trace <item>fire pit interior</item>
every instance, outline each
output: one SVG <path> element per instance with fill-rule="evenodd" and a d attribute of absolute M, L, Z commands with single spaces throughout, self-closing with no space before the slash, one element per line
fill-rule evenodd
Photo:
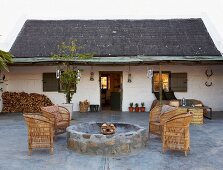
<path fill-rule="evenodd" d="M 68 148 L 80 153 L 92 154 L 101 155 L 111 155 L 115 156 L 128 154 L 130 153 L 134 153 L 142 148 L 146 147 L 147 142 L 148 138 L 148 134 L 145 128 L 133 124 L 116 122 L 108 123 L 99 123 L 94 122 L 90 123 L 83 123 L 71 126 L 67 128 L 67 140 Z M 106 132 L 104 136 L 104 131 L 108 131 Z"/>

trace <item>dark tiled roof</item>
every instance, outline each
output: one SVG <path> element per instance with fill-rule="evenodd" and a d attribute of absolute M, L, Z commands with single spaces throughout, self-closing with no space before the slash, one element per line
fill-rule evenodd
<path fill-rule="evenodd" d="M 57 45 L 63 42 L 67 42 L 76 38 L 78 45 L 84 47 L 78 52 L 82 53 L 89 52 L 96 54 L 96 56 L 134 56 L 138 55 L 153 56 L 217 56 L 221 55 L 214 44 L 202 20 L 200 19 L 170 19 L 166 20 L 27 20 L 12 47 L 10 51 L 15 57 L 46 57 L 51 56 L 52 53 L 57 53 Z"/>

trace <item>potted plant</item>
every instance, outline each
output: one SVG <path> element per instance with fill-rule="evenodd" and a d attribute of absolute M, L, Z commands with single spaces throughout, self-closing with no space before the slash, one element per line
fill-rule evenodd
<path fill-rule="evenodd" d="M 141 102 L 140 112 L 145 112 L 144 102 Z"/>
<path fill-rule="evenodd" d="M 80 80 L 80 70 L 73 66 L 72 64 L 73 64 L 75 60 L 86 59 L 92 58 L 93 55 L 88 53 L 89 54 L 81 54 L 77 53 L 77 50 L 81 48 L 77 46 L 76 41 L 77 40 L 72 40 L 71 42 L 67 44 L 64 42 L 63 42 L 59 45 L 58 46 L 58 50 L 59 50 L 58 54 L 54 54 L 52 57 L 53 59 L 58 61 L 60 64 L 57 71 L 59 71 L 58 78 L 60 79 L 61 91 L 65 93 L 66 97 L 66 103 L 70 103 L 72 99 L 73 94 L 76 93 L 76 85 Z"/>
<path fill-rule="evenodd" d="M 75 60 L 87 59 L 92 58 L 93 54 L 87 53 L 89 54 L 81 54 L 77 53 L 77 50 L 81 48 L 77 46 L 76 41 L 77 40 L 72 40 L 71 42 L 67 43 L 63 42 L 59 45 L 58 46 L 58 54 L 54 54 L 51 58 L 55 60 L 59 63 L 57 68 L 56 75 L 56 76 L 59 80 L 59 90 L 64 93 L 66 98 L 66 103 L 62 105 L 67 108 L 69 108 L 68 110 L 72 113 L 72 107 L 71 101 L 73 96 L 76 91 L 76 85 L 80 80 L 80 74 L 81 70 L 77 69 L 73 64 Z"/>
<path fill-rule="evenodd" d="M 132 102 L 130 103 L 129 112 L 133 112 L 134 110 L 133 103 Z"/>
<path fill-rule="evenodd" d="M 139 112 L 139 110 L 138 103 L 135 103 L 135 112 Z"/>

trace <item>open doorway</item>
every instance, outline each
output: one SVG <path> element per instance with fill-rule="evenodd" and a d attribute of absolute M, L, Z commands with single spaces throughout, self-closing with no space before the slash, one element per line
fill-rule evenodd
<path fill-rule="evenodd" d="M 101 110 L 116 110 L 121 111 L 122 99 L 122 72 L 115 71 L 109 72 L 111 71 L 102 71 L 104 72 L 99 72 L 100 74 L 100 96 L 101 106 Z"/>

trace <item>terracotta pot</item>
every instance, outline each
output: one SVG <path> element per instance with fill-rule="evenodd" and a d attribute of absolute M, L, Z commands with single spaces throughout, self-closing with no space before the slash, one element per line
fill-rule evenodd
<path fill-rule="evenodd" d="M 140 107 L 140 111 L 142 112 L 145 112 L 145 107 Z"/>
<path fill-rule="evenodd" d="M 134 111 L 134 107 L 129 107 L 129 112 L 133 112 Z"/>
<path fill-rule="evenodd" d="M 139 112 L 140 108 L 139 107 L 135 107 L 135 112 Z"/>

